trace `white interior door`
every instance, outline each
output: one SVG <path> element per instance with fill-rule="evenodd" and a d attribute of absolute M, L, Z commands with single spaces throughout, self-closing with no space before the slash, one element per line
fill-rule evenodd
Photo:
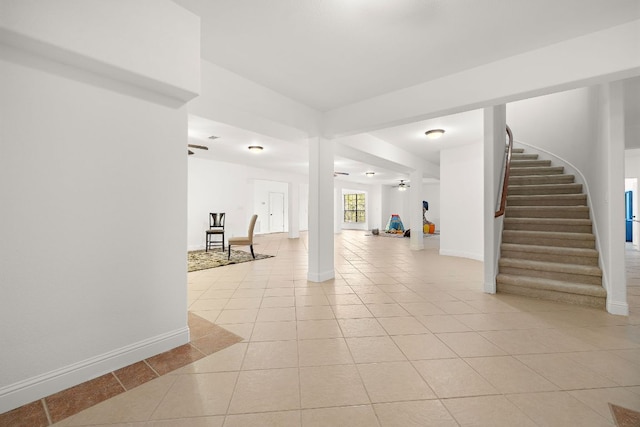
<path fill-rule="evenodd" d="M 284 232 L 284 193 L 276 192 L 269 192 L 269 232 Z"/>

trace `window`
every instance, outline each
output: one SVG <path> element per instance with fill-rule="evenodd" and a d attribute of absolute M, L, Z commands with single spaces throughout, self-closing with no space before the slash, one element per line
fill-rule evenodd
<path fill-rule="evenodd" d="M 365 194 L 344 194 L 344 222 L 351 223 L 365 223 Z"/>

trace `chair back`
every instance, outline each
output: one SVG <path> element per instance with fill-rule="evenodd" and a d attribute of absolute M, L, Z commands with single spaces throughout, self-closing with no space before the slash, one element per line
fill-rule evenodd
<path fill-rule="evenodd" d="M 254 230 L 258 215 L 256 214 L 254 214 L 251 218 L 248 231 L 248 239 L 252 242 L 253 242 L 253 238 Z"/>
<path fill-rule="evenodd" d="M 210 229 L 219 228 L 224 229 L 225 217 L 225 213 L 210 213 L 209 220 Z"/>

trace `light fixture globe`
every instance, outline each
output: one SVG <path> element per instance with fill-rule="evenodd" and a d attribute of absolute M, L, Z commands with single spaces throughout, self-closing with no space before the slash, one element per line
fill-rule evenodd
<path fill-rule="evenodd" d="M 252 145 L 248 147 L 249 151 L 255 153 L 261 152 L 263 149 L 263 147 L 258 145 Z"/>
<path fill-rule="evenodd" d="M 436 139 L 441 137 L 445 132 L 445 130 L 443 129 L 433 129 L 425 132 L 425 135 L 430 139 Z"/>

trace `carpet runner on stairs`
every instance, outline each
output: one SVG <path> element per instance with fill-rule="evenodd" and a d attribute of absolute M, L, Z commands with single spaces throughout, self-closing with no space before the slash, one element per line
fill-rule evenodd
<path fill-rule="evenodd" d="M 523 149 L 514 149 L 512 159 L 508 192 L 499 265 L 499 273 L 496 278 L 498 292 L 510 293 L 588 306 L 605 308 L 606 302 L 606 291 L 602 285 L 602 273 L 599 264 L 586 195 L 582 191 L 582 185 L 575 182 L 575 176 L 564 173 L 564 167 L 552 166 L 550 160 L 539 160 L 537 154 L 525 154 Z"/>

